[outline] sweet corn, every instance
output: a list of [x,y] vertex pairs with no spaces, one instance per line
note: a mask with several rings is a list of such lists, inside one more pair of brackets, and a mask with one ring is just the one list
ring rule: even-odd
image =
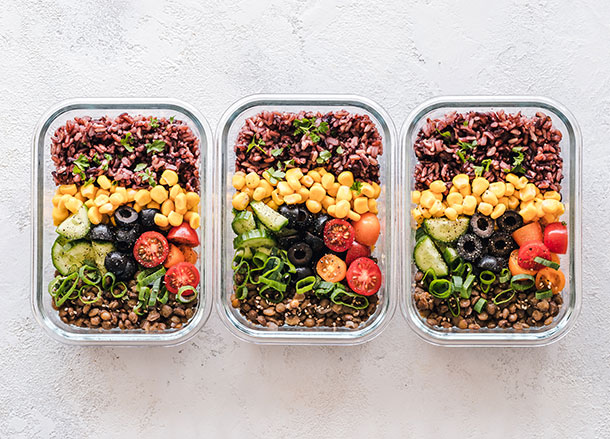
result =
[[161,185],[158,185],[151,189],[150,194],[151,198],[156,202],[160,204],[161,204],[166,200],[168,199],[168,193],[166,189]]
[[178,185],[173,185],[169,191],[169,198],[173,200],[177,197],[178,194],[182,194],[183,193],[182,188]]
[[184,215],[187,211],[186,195],[184,193],[180,193],[174,200],[175,210],[178,214]]
[[200,227],[200,215],[196,213],[192,213],[188,220],[190,227],[196,230],[197,229]]
[[499,199],[501,198],[505,195],[506,191],[506,184],[503,182],[494,182],[489,185],[488,191],[494,194],[498,200]]
[[556,214],[559,210],[559,204],[561,204],[558,200],[554,199],[546,199],[541,202],[542,208],[545,212],[546,213]]
[[490,216],[491,216],[492,219],[496,219],[498,218],[505,213],[506,209],[506,206],[503,204],[499,204],[495,206]]
[[177,174],[175,171],[171,170],[164,170],[161,176],[160,181],[161,184],[165,184],[168,186],[173,186],[177,184],[179,179]]
[[542,202],[538,201],[534,203],[537,211],[537,216],[540,218],[542,218],[546,213],[543,208],[542,206]]
[[327,210],[327,212],[330,216],[335,217],[336,217],[336,205],[332,204],[334,205],[329,206]]
[[365,213],[369,210],[368,205],[368,199],[365,197],[359,197],[354,200],[353,205],[353,210],[357,213],[361,214]]
[[464,174],[457,174],[457,175],[453,177],[452,181],[455,186],[460,190],[465,187],[470,185],[469,184],[469,179],[468,175]]
[[101,206],[98,209],[101,214],[108,214],[114,211],[115,207],[114,205],[108,202]]
[[348,214],[350,209],[350,205],[348,201],[346,200],[340,200],[336,202],[336,207],[335,216],[338,218],[342,218],[340,219],[347,217]]
[[471,187],[472,186],[468,185],[459,190],[459,193],[464,197],[469,196],[467,195],[472,195]]
[[472,185],[472,190],[473,194],[480,195],[484,193],[489,187],[490,184],[488,180],[482,177],[477,177],[473,180]]
[[145,189],[140,189],[136,194],[134,198],[134,201],[138,204],[142,206],[146,205],[147,204],[151,201],[151,197],[149,191]]
[[315,214],[320,212],[322,208],[322,206],[320,202],[315,200],[309,199],[306,202],[306,206],[309,211]]
[[67,201],[65,203],[65,208],[70,211],[70,212],[75,213],[82,207],[83,203],[82,201],[74,197],[72,197]]
[[117,207],[126,202],[126,199],[121,192],[114,192],[109,198],[110,203]]
[[546,225],[557,221],[556,216],[552,214],[547,213],[542,219]]
[[493,212],[493,206],[490,204],[485,202],[481,202],[478,206],[477,210],[482,214],[488,216]]
[[415,208],[411,210],[411,213],[413,218],[418,224],[422,222],[424,218],[423,219],[423,215],[420,209],[419,208]]
[[246,175],[245,180],[246,186],[249,188],[254,189],[258,187],[260,180],[260,178],[257,173],[253,172],[251,172]]
[[447,207],[444,212],[444,214],[448,219],[453,220],[457,219],[458,215],[457,211],[452,207]]
[[436,180],[431,183],[430,182],[429,188],[432,192],[439,193],[443,193],[446,191],[446,187],[445,183],[441,180]]
[[271,193],[271,197],[274,203],[279,206],[285,203],[282,196],[280,196],[277,189],[274,189]]
[[527,183],[523,189],[519,191],[519,198],[524,202],[533,200],[535,198],[536,194],[536,189],[535,185],[531,183]]
[[296,178],[298,181],[302,176],[303,178],[303,174],[300,168],[291,168],[286,171],[286,179],[292,178]]
[[419,204],[421,197],[421,192],[416,190],[411,192],[411,202],[414,204]]
[[381,189],[380,185],[374,182],[372,184],[374,191],[374,193],[373,198],[377,199],[380,195],[381,191]]
[[168,216],[167,216],[169,224],[175,227],[179,226],[182,224],[183,220],[183,215],[180,214],[174,211],[170,212]]
[[558,192],[554,191],[549,191],[545,192],[543,197],[546,199],[553,199],[559,201],[561,201],[561,196]]
[[186,197],[187,209],[191,210],[193,207],[199,203],[200,199],[199,195],[197,193],[188,191],[186,194]]
[[252,198],[254,190],[246,187],[242,189],[242,193],[248,194],[247,195],[251,198]]
[[335,205],[335,199],[329,196],[325,196],[321,203],[324,209],[328,210],[330,206]]
[[75,184],[69,184],[67,185],[60,185],[58,189],[58,192],[62,194],[75,195],[77,192],[77,188]]
[[294,193],[294,191],[290,185],[286,182],[282,181],[278,183],[277,187],[279,194],[285,197],[285,196],[290,195]]
[[314,171],[316,171],[322,176],[326,174],[327,172],[325,168],[321,167],[316,167],[318,168],[314,168]]
[[424,208],[421,208],[422,214],[425,219],[431,218],[431,215],[428,209]]
[[439,193],[433,192],[433,194],[437,200],[441,201],[442,202],[444,197],[442,193]]
[[327,173],[322,176],[321,183],[324,188],[328,191],[328,189],[332,186],[335,181],[335,179],[333,175],[329,173]]
[[69,215],[69,213],[67,209],[63,208],[59,208],[55,207],[52,211],[52,215],[53,221],[56,226],[58,225],[66,219]]
[[[263,177],[267,182],[273,186],[275,186],[278,184],[278,180],[271,176],[268,171],[264,171],[262,175]],[[245,179],[244,182],[245,184]]]
[[82,201],[82,202],[86,201],[86,198],[79,192],[75,194],[74,197],[75,198],[78,200]]
[[348,187],[349,188],[354,184],[354,180],[353,173],[350,171],[343,171],[338,175],[337,179],[340,184]]
[[502,204],[506,207],[508,208],[508,205],[509,199],[506,195],[498,200],[498,204]]
[[147,208],[152,209],[160,209],[161,205],[160,204],[156,202],[151,200],[146,206]]
[[88,218],[91,223],[96,225],[101,223],[102,219],[102,215],[99,211],[99,210],[95,205],[87,210],[87,214]]
[[116,192],[116,188],[118,187],[116,182],[112,182],[114,183],[111,183],[111,187],[110,187],[109,191],[111,194]]
[[92,208],[91,207],[95,206],[94,202],[95,201],[91,199],[84,201],[84,205],[88,208]]
[[519,205],[520,204],[519,199],[515,196],[511,196],[509,197],[508,198],[508,205],[509,209],[516,209]]
[[443,212],[444,210],[444,208],[441,201],[437,200],[435,200],[433,204],[430,208],[430,214],[434,216],[436,216],[439,212]]
[[168,216],[170,212],[174,211],[175,209],[175,202],[170,199],[166,199],[161,205],[161,213],[166,216]]
[[360,220],[361,219],[361,215],[351,210],[348,213],[347,218],[355,222]]
[[81,187],[80,192],[83,196],[90,199],[95,197],[96,189],[95,185],[93,184],[88,184],[86,185]]
[[302,186],[298,179],[297,178],[293,176],[294,177],[287,178],[286,181],[288,184],[295,192],[299,190]]
[[463,196],[458,192],[452,192],[454,193],[449,193],[446,199],[449,205],[460,204],[463,202]]
[[237,210],[241,211],[245,209],[248,205],[250,200],[249,196],[245,193],[241,192],[234,195],[232,201],[232,206]]
[[537,211],[536,207],[532,204],[531,204],[526,207],[521,209],[519,212],[523,219],[525,223],[533,221],[537,216]]
[[309,198],[312,200],[321,202],[324,198],[326,194],[325,190],[320,183],[316,182],[311,186],[310,191]]
[[309,175],[304,175],[300,180],[301,184],[306,187],[309,188],[314,184],[314,182],[313,178]]
[[477,205],[477,201],[475,197],[471,195],[465,196],[462,204],[463,206],[463,213],[467,215],[473,215],[476,209]]
[[308,175],[316,182],[320,183],[322,179],[322,177],[317,171],[313,170],[312,170],[308,172]]
[[429,190],[424,190],[421,195],[420,202],[420,203],[424,208],[429,209],[430,209],[435,201],[437,201],[433,193]]
[[449,193],[459,193],[459,189],[454,185],[452,185],[449,191]]
[[505,192],[504,196],[508,197],[514,194],[515,190],[515,188],[513,184],[511,183],[505,183]]
[[338,201],[343,200],[347,200],[348,202],[352,200],[352,193],[349,186],[345,185],[341,185],[338,190],[337,193],[336,197]]
[[59,203],[60,198],[61,200],[61,196],[58,191],[56,194],[57,195],[54,195],[52,199],[52,203],[54,207],[57,207]]
[[378,212],[377,202],[376,199],[372,199],[372,198],[368,200],[368,208],[369,212],[374,213],[372,214],[377,214]]
[[300,196],[301,194],[301,202],[304,202],[308,200],[309,198],[310,191],[306,188],[305,187],[301,187],[297,192]]
[[375,192],[375,191],[371,185],[372,184],[367,183],[363,183],[360,190],[361,194],[369,198],[374,198]]
[[154,217],[154,222],[157,226],[162,227],[167,227],[169,224],[168,218],[164,215],[160,213],[156,213]]
[[274,210],[278,210],[279,206],[271,199],[266,203],[266,205]]
[[463,206],[462,204],[455,204],[450,206],[449,206],[457,212],[457,215],[461,215],[463,212],[464,207]]
[[130,188],[129,187],[126,191],[126,194],[127,202],[133,202],[138,191],[134,189]]
[[134,203],[132,208],[137,212],[139,213],[140,212],[143,210],[143,207],[136,203]]
[[523,176],[519,178],[518,182],[515,186],[516,189],[518,190],[522,190],[528,183],[527,177]]
[[97,182],[100,187],[107,190],[111,187],[111,183],[107,176],[103,175],[101,175],[97,178]]
[[265,188],[261,187],[259,187],[254,190],[253,197],[254,200],[259,201],[263,200],[267,195]]
[[301,202],[302,202],[302,197],[301,195],[297,193],[293,193],[284,197],[284,200],[286,204],[297,204]]
[[336,197],[338,190],[341,186],[339,183],[335,182],[327,189],[327,192],[330,196],[335,197]]
[[[98,207],[100,207],[105,204],[109,202],[109,198],[108,195],[102,194],[101,195],[97,195],[95,199],[95,205]],[[63,196],[61,200],[60,198],[59,207],[61,207],[62,206]]]
[[495,207],[498,203],[498,199],[496,195],[492,191],[488,190],[487,190],[482,194],[481,199],[482,201],[490,204]]

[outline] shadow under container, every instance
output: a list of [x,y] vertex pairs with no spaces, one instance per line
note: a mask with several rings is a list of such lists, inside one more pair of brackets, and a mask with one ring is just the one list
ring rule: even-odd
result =
[[[400,136],[400,162],[404,164],[405,173],[400,175],[400,197],[399,220],[402,238],[401,256],[404,263],[401,274],[403,293],[399,300],[402,311],[409,324],[416,334],[428,342],[436,345],[473,347],[478,346],[520,347],[547,345],[563,337],[574,325],[580,311],[582,298],[581,277],[581,165],[582,135],[574,116],[562,105],[548,98],[532,96],[499,97],[475,96],[450,96],[431,99],[414,109],[403,126]],[[498,329],[462,330],[455,328],[442,328],[430,326],[420,314],[413,299],[415,267],[412,260],[416,232],[412,226],[410,194],[414,187],[414,171],[417,160],[413,147],[418,133],[427,120],[441,117],[450,112],[466,113],[471,111],[488,112],[501,110],[507,113],[521,112],[525,116],[533,116],[539,111],[551,117],[553,126],[563,134],[560,145],[563,162],[562,201],[567,209],[561,220],[567,222],[569,238],[568,252],[559,259],[567,278],[566,286],[562,293],[564,303],[559,313],[550,325],[536,328],[532,327],[518,331],[511,329]]]
[[[61,342],[76,345],[101,345],[122,346],[175,345],[184,342],[196,334],[206,322],[211,310],[212,296],[209,286],[210,280],[206,273],[209,269],[211,247],[206,244],[213,241],[207,219],[209,200],[206,183],[211,180],[207,159],[212,155],[213,144],[211,130],[206,120],[192,107],[178,100],[166,99],[110,98],[103,99],[84,98],[65,101],[50,109],[41,119],[36,129],[32,154],[32,225],[33,230],[31,302],[35,318],[51,337]],[[199,233],[203,233],[200,246],[195,248],[199,254],[197,266],[201,275],[198,304],[194,315],[186,325],[179,329],[170,329],[160,332],[147,332],[141,329],[125,330],[114,328],[110,330],[83,328],[66,324],[60,318],[58,312],[52,306],[52,299],[48,291],[48,286],[54,276],[55,270],[51,260],[51,247],[57,235],[52,220],[52,199],[57,188],[51,174],[55,167],[50,155],[51,138],[57,129],[75,117],[86,117],[98,118],[104,116],[115,117],[123,113],[159,117],[173,117],[186,123],[200,141],[200,187],[201,199],[199,211],[201,222]]]
[[[393,203],[395,166],[394,127],[387,113],[375,103],[365,98],[351,95],[254,95],[242,99],[230,107],[222,117],[217,132],[216,162],[220,168],[218,200],[219,218],[218,233],[222,240],[216,254],[220,261],[217,283],[217,310],[223,322],[232,333],[242,340],[257,343],[303,345],[353,345],[367,342],[381,333],[394,313],[396,286],[395,268],[397,251]],[[253,324],[231,306],[230,297],[233,292],[233,285],[231,263],[234,253],[232,242],[235,235],[231,228],[232,214],[232,197],[235,191],[231,178],[234,173],[235,157],[234,147],[238,134],[246,119],[264,111],[294,112],[307,111],[325,112],[345,110],[351,113],[368,115],[376,126],[383,140],[383,153],[380,157],[380,179],[382,190],[378,202],[381,233],[374,251],[384,278],[379,294],[379,304],[374,314],[357,328],[305,327],[284,325],[275,330]]]

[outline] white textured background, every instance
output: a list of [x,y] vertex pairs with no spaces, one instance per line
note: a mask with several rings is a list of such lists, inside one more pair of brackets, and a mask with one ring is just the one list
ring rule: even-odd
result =
[[[610,433],[610,293],[609,289],[610,85],[610,3],[603,1],[350,1],[98,1],[10,1],[0,7],[0,382],[0,438],[9,437],[321,437],[608,437]],[[427,98],[443,94],[538,94],[553,97],[572,109],[584,133],[583,238],[583,308],[578,324],[568,336],[550,347],[534,349],[443,349],[426,344],[410,331],[399,312],[385,332],[369,344],[353,348],[311,347],[261,347],[237,341],[225,330],[215,313],[195,339],[177,348],[123,349],[65,347],[50,340],[34,321],[29,304],[30,227],[29,214],[31,137],[37,120],[48,107],[65,98],[84,96],[162,96],[182,98],[199,108],[213,126],[231,103],[244,95],[261,92],[357,92],[381,103],[399,126],[413,107]]]

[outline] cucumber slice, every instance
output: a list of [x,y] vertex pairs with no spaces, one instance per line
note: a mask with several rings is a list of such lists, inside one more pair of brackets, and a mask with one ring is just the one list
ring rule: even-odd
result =
[[433,240],[430,237],[426,236],[419,240],[415,246],[414,252],[413,254],[414,260],[417,266],[422,272],[426,272],[427,270],[432,269],[436,276],[440,277],[448,275],[448,268],[441,254],[434,244]]
[[64,238],[60,236],[55,241],[51,249],[53,266],[63,275],[67,275],[77,270],[86,263],[90,263],[94,261],[94,257],[92,247],[90,243],[84,240],[74,241],[68,241]]
[[454,242],[468,230],[469,223],[469,219],[465,217],[461,217],[454,220],[450,220],[446,218],[429,218],[424,221],[424,227],[427,234],[435,240],[439,242],[448,243]]
[[265,204],[261,201],[252,201],[250,204],[260,222],[271,231],[276,232],[280,231],[283,227],[287,225],[289,220],[285,217],[274,210],[270,207]]
[[235,234],[240,235],[256,228],[256,224],[253,213],[249,211],[238,211],[235,216],[231,224],[233,230]]
[[260,230],[256,229],[258,230],[253,230],[240,235],[234,239],[233,244],[235,249],[238,249],[247,247],[251,248],[266,247],[274,247],[277,245],[271,234],[269,232]]
[[75,240],[83,238],[87,235],[91,227],[91,224],[87,215],[87,207],[83,205],[76,213],[69,217],[60,224],[57,229],[58,234],[69,240]]
[[416,242],[418,241],[425,236],[426,236],[426,232],[424,227],[420,227],[416,229],[415,238]]
[[116,249],[112,242],[98,241],[92,241],[92,248],[94,260],[96,265],[98,269],[102,275],[108,271],[105,267],[105,259],[108,253]]

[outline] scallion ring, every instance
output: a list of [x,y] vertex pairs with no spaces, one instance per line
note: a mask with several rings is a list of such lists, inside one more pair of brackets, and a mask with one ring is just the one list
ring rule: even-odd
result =
[[447,305],[451,313],[454,317],[457,317],[460,313],[461,309],[459,300],[455,295],[451,295],[447,300]]
[[242,300],[246,298],[248,294],[248,289],[245,285],[241,285],[237,287],[236,292],[236,297],[238,300]]
[[161,295],[157,297],[157,302],[162,303],[160,304],[165,304],[168,302],[169,296],[169,291],[163,286],[160,291]]
[[545,259],[541,257],[536,256],[534,259],[534,262],[538,263],[545,266],[556,270],[560,268],[560,264],[556,263],[556,262]]
[[421,283],[425,285],[426,281],[429,280],[427,281],[431,282],[437,278],[433,269],[428,269],[424,274],[424,275],[421,280]]
[[547,290],[537,291],[535,294],[535,298],[539,300],[547,299],[551,298],[553,294],[552,290],[548,289]]
[[[79,299],[85,304],[92,304],[96,302],[101,299],[102,293],[102,289],[97,285],[83,285],[80,289],[78,295]],[[96,295],[95,295],[93,299],[87,300],[83,298],[83,292],[85,289],[89,289],[89,288],[98,290]]]
[[[115,298],[122,298],[127,293],[128,289],[127,285],[123,282],[122,281],[115,284],[113,284],[112,292],[112,296]],[[114,292],[116,288],[120,288],[120,290],[118,294]]]
[[284,295],[282,291],[275,290],[273,287],[266,285],[260,289],[259,294],[262,297],[266,300],[271,303],[278,303],[282,301],[284,297]]
[[499,282],[502,283],[506,283],[510,281],[512,276],[510,270],[507,268],[505,268],[501,270],[499,278]]
[[453,285],[449,280],[445,279],[434,279],[430,284],[429,288],[429,292],[431,295],[440,299],[444,299],[448,297],[452,294],[453,290]]
[[482,311],[484,306],[486,305],[487,301],[487,300],[483,298],[479,298],[475,304],[473,308],[475,312],[477,312],[479,315]]
[[348,291],[344,288],[340,287],[334,290],[330,298],[333,303],[346,306],[358,310],[368,308],[369,302],[366,296],[362,296],[350,291]]
[[[102,276],[101,285],[102,289],[111,291],[114,289],[114,285],[116,280],[116,276],[112,273],[111,272],[107,272]],[[109,284],[108,285],[107,280],[111,280]]]
[[303,294],[307,292],[312,290],[315,286],[317,282],[317,280],[315,276],[308,276],[296,282],[296,293],[299,294]]
[[476,278],[474,274],[468,274],[464,282],[460,296],[467,299],[470,298],[473,284]]
[[[506,289],[497,294],[492,300],[494,304],[498,305],[509,302],[513,299],[516,293],[516,291],[512,289]],[[507,295],[505,294],[510,292],[512,292],[512,294],[506,298],[503,298],[503,295]]]
[[[98,269],[95,267],[88,265],[84,265],[80,267],[78,273],[79,277],[85,284],[92,285],[96,285],[101,282],[102,277]],[[88,273],[92,273],[92,276]]]
[[53,297],[56,297],[61,285],[64,279],[63,276],[57,276],[49,283],[48,290],[49,294]]
[[162,267],[147,276],[140,279],[138,279],[138,283],[144,286],[152,284],[157,280],[161,278],[165,275],[166,271],[165,267]]
[[[182,303],[188,303],[192,302],[196,298],[198,294],[196,288],[190,285],[186,285],[179,288],[177,295],[176,293],[176,300]],[[187,297],[189,298],[187,300],[184,296],[184,293],[189,291],[193,293]]]
[[512,277],[510,284],[511,288],[516,291],[525,291],[531,288],[535,285],[535,280],[534,276],[526,274],[519,274]]
[[[70,297],[75,290],[79,282],[78,273],[73,273],[65,278],[57,291],[57,294],[55,298],[55,302],[57,307],[62,306]],[[70,281],[73,281],[70,287],[66,291],[65,288]]]

